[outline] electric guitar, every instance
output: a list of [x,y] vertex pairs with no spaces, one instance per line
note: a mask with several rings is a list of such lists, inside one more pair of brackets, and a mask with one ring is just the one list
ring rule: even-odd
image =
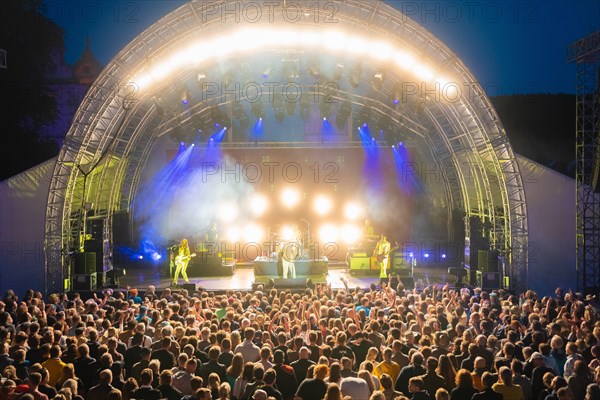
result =
[[196,253],[193,253],[188,256],[181,255],[177,255],[174,262],[177,265],[181,264],[185,261],[189,261],[191,258],[196,256]]
[[389,251],[375,256],[377,262],[380,263],[392,252],[399,248],[401,246],[397,245],[393,247],[389,250]]

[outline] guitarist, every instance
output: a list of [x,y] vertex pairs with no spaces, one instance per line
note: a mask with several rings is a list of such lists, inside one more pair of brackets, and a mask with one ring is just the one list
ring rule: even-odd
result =
[[387,279],[387,267],[389,259],[389,254],[391,250],[391,244],[387,240],[386,234],[381,234],[380,239],[377,243],[373,254],[379,264],[380,272],[379,278],[383,279]]
[[178,254],[175,259],[175,264],[176,268],[173,280],[173,284],[175,287],[178,283],[179,274],[181,274],[187,284],[189,280],[186,272],[188,264],[192,256],[189,247],[187,239],[183,239],[179,245]]

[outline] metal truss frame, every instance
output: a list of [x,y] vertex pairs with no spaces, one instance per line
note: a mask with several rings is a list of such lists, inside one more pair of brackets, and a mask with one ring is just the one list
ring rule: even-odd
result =
[[[131,77],[142,68],[149,68],[167,51],[192,38],[218,35],[240,27],[235,14],[208,13],[203,1],[193,0],[162,18],[130,43],[111,61],[91,88],[78,110],[60,153],[51,181],[46,214],[46,292],[63,290],[64,278],[69,277],[69,253],[78,229],[75,222],[83,201],[94,202],[96,215],[107,218],[104,241],[111,241],[110,218],[114,212],[125,210],[131,211],[143,169],[158,138],[170,129],[167,116],[161,114],[148,95],[137,94]],[[449,210],[461,209],[466,216],[478,215],[490,220],[493,226],[493,244],[504,256],[513,289],[521,290],[527,287],[527,213],[522,179],[518,165],[498,116],[482,88],[464,65],[445,45],[424,29],[397,10],[380,1],[364,0],[316,0],[311,5],[326,11],[332,5],[336,8],[337,27],[360,31],[402,45],[456,82],[460,82],[463,92],[459,100],[450,104],[429,99],[420,111],[409,105],[402,110],[404,127],[421,137],[420,141],[429,147],[429,154],[440,171]],[[269,21],[270,26],[287,23],[282,19],[284,2],[269,5],[274,9],[275,21]],[[105,166],[83,190],[82,174],[99,165]],[[297,22],[315,29],[330,28],[320,20],[317,24],[309,11],[305,19]],[[378,98],[353,99],[356,103],[373,105],[375,112],[386,113],[391,112],[379,106]],[[231,10],[244,5],[242,0],[226,0],[218,4]],[[251,147],[256,143],[230,143],[229,146]],[[168,77],[167,82],[176,82],[185,72]],[[290,147],[290,143],[265,144],[260,145]],[[162,86],[164,91],[173,90],[167,86]]]
[[600,194],[598,190],[600,171],[600,107],[600,42],[600,30],[590,35],[573,43],[568,47],[567,62],[576,63],[576,228],[576,260],[577,288],[584,293],[598,293],[600,289]]

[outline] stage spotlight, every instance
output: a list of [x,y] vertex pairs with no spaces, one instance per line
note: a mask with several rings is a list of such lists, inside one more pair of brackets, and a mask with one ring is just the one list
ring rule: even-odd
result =
[[424,253],[424,258],[429,258],[430,254],[429,256],[429,253]]
[[205,74],[201,72],[197,74],[197,82],[199,86],[199,87],[204,88],[204,83],[206,82],[207,78],[206,74]]
[[251,111],[255,118],[260,118],[264,116],[264,107],[262,101],[258,100],[251,104]]
[[225,237],[228,241],[233,242],[239,242],[241,235],[239,228],[235,227],[230,227],[226,233]]
[[446,254],[442,254],[441,257],[442,259],[446,259],[447,258]]
[[382,72],[378,72],[373,76],[372,83],[371,81],[374,90],[380,91],[382,87],[383,83],[384,75]]
[[251,213],[256,217],[260,217],[264,214],[268,207],[268,201],[266,197],[260,194],[254,194],[251,199],[250,202]]
[[268,79],[271,72],[271,67],[267,67],[263,72],[262,74],[262,78],[264,79]]
[[301,198],[301,197],[300,193],[296,190],[291,188],[287,188],[281,192],[281,196],[280,198],[282,202],[285,207],[290,209],[294,207],[300,202]]
[[190,94],[188,90],[183,90],[181,96],[181,100],[182,104],[187,105],[189,102]]
[[138,257],[136,257],[140,260],[143,260],[144,258],[144,256],[142,255],[138,255]]
[[372,112],[371,108],[367,105],[364,105],[359,114],[359,119],[360,123],[363,123],[363,126],[371,120],[372,116]]
[[238,214],[238,210],[237,206],[233,203],[225,203],[218,208],[217,214],[220,220],[224,222],[230,222],[234,220],[237,216]]
[[359,64],[355,65],[352,70],[349,77],[350,83],[351,84],[353,88],[358,88],[360,81],[362,73],[362,66],[359,62]]
[[398,105],[402,99],[403,95],[403,88],[401,83],[397,83],[393,86],[392,93],[393,103],[394,105]]
[[409,255],[409,257],[413,258],[414,257],[414,253],[412,252],[410,252]]
[[263,229],[257,225],[253,224],[249,224],[251,225],[246,226],[243,233],[243,240],[248,243],[258,243],[262,240],[263,236]]
[[327,224],[322,227],[319,232],[320,238],[321,239],[323,243],[333,243],[337,241],[338,239],[338,229],[334,226],[330,224]]
[[357,204],[353,203],[349,203],[345,206],[344,213],[347,219],[354,220],[360,218],[363,212],[362,207]]
[[328,197],[322,195],[315,197],[314,204],[314,209],[317,214],[322,216],[328,214],[331,210],[333,208],[333,204],[332,200]]
[[320,113],[322,118],[328,118],[331,112],[332,106],[332,101],[325,98],[321,102],[319,106]]
[[317,61],[315,60],[311,60],[308,65],[308,69],[307,71],[313,78],[318,79],[320,78],[321,73],[319,65]]
[[336,82],[337,81],[341,80],[344,70],[344,65],[339,63],[334,67],[333,78]]
[[283,226],[280,232],[280,240],[285,241],[289,241],[293,239],[295,235],[295,232],[292,226],[286,225],[287,226]]
[[288,82],[292,82],[299,77],[299,61],[296,59],[282,59],[282,76],[288,80]]
[[357,227],[353,225],[344,225],[342,229],[342,239],[346,244],[350,245],[355,243],[360,239],[361,235],[361,230]]

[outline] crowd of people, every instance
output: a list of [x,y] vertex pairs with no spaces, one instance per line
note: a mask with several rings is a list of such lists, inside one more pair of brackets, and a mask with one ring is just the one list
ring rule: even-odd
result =
[[0,369],[2,376],[0,399],[67,400],[167,399],[256,400],[497,400],[600,400],[600,310],[595,298],[557,289],[554,296],[539,297],[531,291],[515,295],[503,290],[455,289],[433,285],[416,290],[389,282],[364,290],[349,287],[337,291],[326,285],[300,291],[258,288],[254,291],[195,292],[147,289],[107,290],[85,300],[77,294],[52,294],[47,297],[30,290],[21,298],[9,290],[0,303]]

